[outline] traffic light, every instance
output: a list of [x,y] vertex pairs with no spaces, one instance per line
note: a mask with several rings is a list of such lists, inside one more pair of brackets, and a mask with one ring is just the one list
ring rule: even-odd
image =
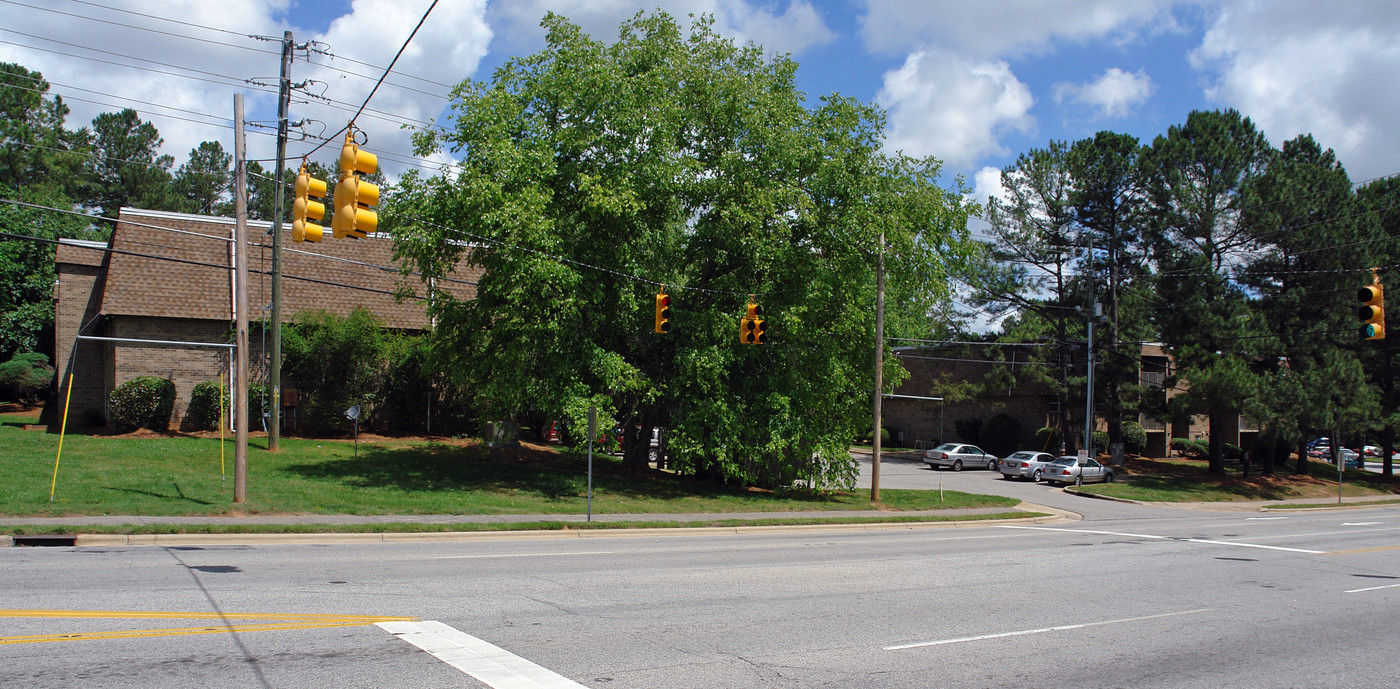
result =
[[340,158],[340,177],[334,195],[334,215],[332,219],[332,229],[335,237],[363,238],[376,230],[377,224],[377,214],[368,208],[379,203],[379,186],[359,179],[358,173],[373,174],[377,168],[377,158],[374,154],[363,151],[354,143],[353,129],[347,132]]
[[322,240],[324,228],[318,224],[308,222],[308,218],[319,221],[323,219],[325,210],[324,203],[312,200],[308,197],[324,198],[327,193],[327,185],[325,181],[311,177],[304,164],[295,179],[295,197],[293,205],[292,238],[295,243],[305,241],[318,242]]
[[766,344],[766,337],[764,321],[761,317],[761,308],[751,298],[747,305],[745,317],[741,320],[739,337],[741,343],[754,344]]
[[664,285],[662,289],[656,296],[655,301],[655,320],[654,331],[658,333],[665,333],[669,332],[670,300],[669,296],[664,293]]
[[1383,286],[1379,281],[1378,276],[1373,275],[1373,284],[1365,286],[1358,291],[1358,298],[1362,303],[1359,312],[1359,316],[1363,323],[1361,330],[1362,338],[1369,340],[1379,340],[1385,338],[1385,326],[1383,292]]

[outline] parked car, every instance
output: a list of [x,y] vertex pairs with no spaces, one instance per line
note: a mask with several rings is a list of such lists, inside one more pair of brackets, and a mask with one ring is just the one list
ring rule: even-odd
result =
[[1047,464],[1054,461],[1055,457],[1049,453],[1033,451],[1018,451],[1008,456],[999,463],[1000,472],[1005,479],[1028,479],[1035,482],[1040,481],[1043,467]]
[[1366,445],[1362,448],[1362,452],[1365,457],[1376,457],[1378,458],[1382,456],[1382,451],[1380,447],[1373,445]]
[[954,443],[946,443],[926,451],[924,455],[924,460],[931,468],[936,470],[941,467],[949,467],[956,471],[961,471],[965,466],[991,469],[995,470],[998,458],[985,452],[974,445]]
[[1045,466],[1042,471],[1042,479],[1053,485],[1062,485],[1072,483],[1076,485],[1095,481],[1111,482],[1115,479],[1112,468],[1103,465],[1093,459],[1070,456],[1062,456]]

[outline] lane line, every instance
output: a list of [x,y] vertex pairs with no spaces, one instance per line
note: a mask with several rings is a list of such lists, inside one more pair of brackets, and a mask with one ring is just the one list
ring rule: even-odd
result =
[[1180,539],[1188,542],[1197,543],[1262,549],[1309,554],[1326,554],[1326,551],[1320,551],[1307,549],[1283,547],[1240,542],[1221,541],[1202,539]]
[[1400,588],[1400,584],[1394,584],[1392,585],[1378,586],[1345,591],[1344,593],[1352,593],[1363,592],[1395,588]]
[[[187,635],[311,629],[358,626],[367,626],[378,622],[412,620],[418,618],[353,615],[227,613],[207,612],[109,611],[73,610],[3,609],[0,613],[0,618],[57,619],[144,619],[171,620],[175,619],[218,620],[224,624],[194,627],[83,632],[65,632],[30,635],[0,637],[0,645],[114,639],[152,638]],[[279,620],[275,622],[247,624],[230,624],[229,620]]]
[[1329,555],[1349,554],[1379,552],[1383,552],[1400,549],[1400,545],[1395,546],[1386,546],[1366,548],[1352,549],[1332,551],[1328,552]]
[[584,686],[505,650],[437,621],[417,621],[378,622],[377,626],[495,689],[588,689]]
[[1342,523],[1342,526],[1368,526],[1381,524],[1382,522],[1371,521],[1373,522],[1349,523]]
[[616,551],[588,551],[586,552],[542,553],[497,554],[456,555],[446,556],[437,556],[433,559],[482,559],[505,558],[540,557],[577,556],[616,554]]
[[1212,608],[1199,609],[1111,620],[1066,625],[1026,630],[1022,630],[924,642],[920,642],[883,647],[883,650],[892,651],[951,644],[1028,635],[1093,627],[1139,621],[1202,613],[1212,611]]
[[58,633],[22,636],[0,637],[0,645],[110,639],[123,639],[150,638],[188,635],[312,629],[360,626],[368,626],[371,622],[316,623],[297,623],[215,626],[184,628],[135,630],[92,632]]
[[1099,535],[1105,535],[1196,543],[1264,549],[1311,554],[1326,554],[1326,551],[1320,551],[1305,549],[1263,545],[1243,542],[1222,541],[1203,539],[1183,538],[1154,535],[1096,530],[1008,525],[1002,525],[997,528],[1036,530]]

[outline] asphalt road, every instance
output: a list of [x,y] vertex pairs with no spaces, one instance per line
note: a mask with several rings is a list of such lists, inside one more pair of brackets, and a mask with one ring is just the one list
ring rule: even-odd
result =
[[1041,525],[989,525],[871,531],[796,529],[757,534],[610,535],[381,544],[0,549],[0,687],[621,687],[649,689],[692,687],[1386,687],[1395,685],[1396,664],[1383,650],[1400,642],[1394,623],[1400,601],[1400,507],[1295,513],[1210,512],[1128,505],[1076,497],[1046,486],[1003,481],[988,472],[934,472],[882,462],[882,487],[943,480],[946,489],[1033,494],[1033,503],[1072,507],[1086,519]]

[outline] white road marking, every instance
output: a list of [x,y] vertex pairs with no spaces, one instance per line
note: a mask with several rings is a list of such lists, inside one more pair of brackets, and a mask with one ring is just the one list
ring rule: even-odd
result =
[[1380,524],[1383,522],[1376,522],[1372,522],[1350,523],[1343,523],[1342,526],[1368,526]]
[[495,689],[588,689],[584,686],[504,650],[437,621],[386,622],[375,625],[417,647]]
[[1345,591],[1345,593],[1353,593],[1395,588],[1400,588],[1400,584],[1391,584],[1393,585],[1378,586]]
[[503,558],[536,557],[574,556],[591,555],[613,554],[617,551],[591,551],[587,552],[534,553],[504,554],[484,554],[468,555],[438,556],[433,559],[480,559]]
[[890,651],[993,639],[1078,629],[1122,623],[1201,613],[1213,610],[1208,608],[1112,620],[1058,626],[1037,629],[1023,630],[941,640],[889,646],[882,648]]
[[1310,554],[1323,554],[1326,552],[1304,549],[1263,545],[1250,543],[1187,538],[1177,538],[1165,536],[1095,530],[1048,527],[1001,525],[997,528],[1051,531],[1103,535],[1160,540],[1172,540],[1195,543],[1255,548]]

